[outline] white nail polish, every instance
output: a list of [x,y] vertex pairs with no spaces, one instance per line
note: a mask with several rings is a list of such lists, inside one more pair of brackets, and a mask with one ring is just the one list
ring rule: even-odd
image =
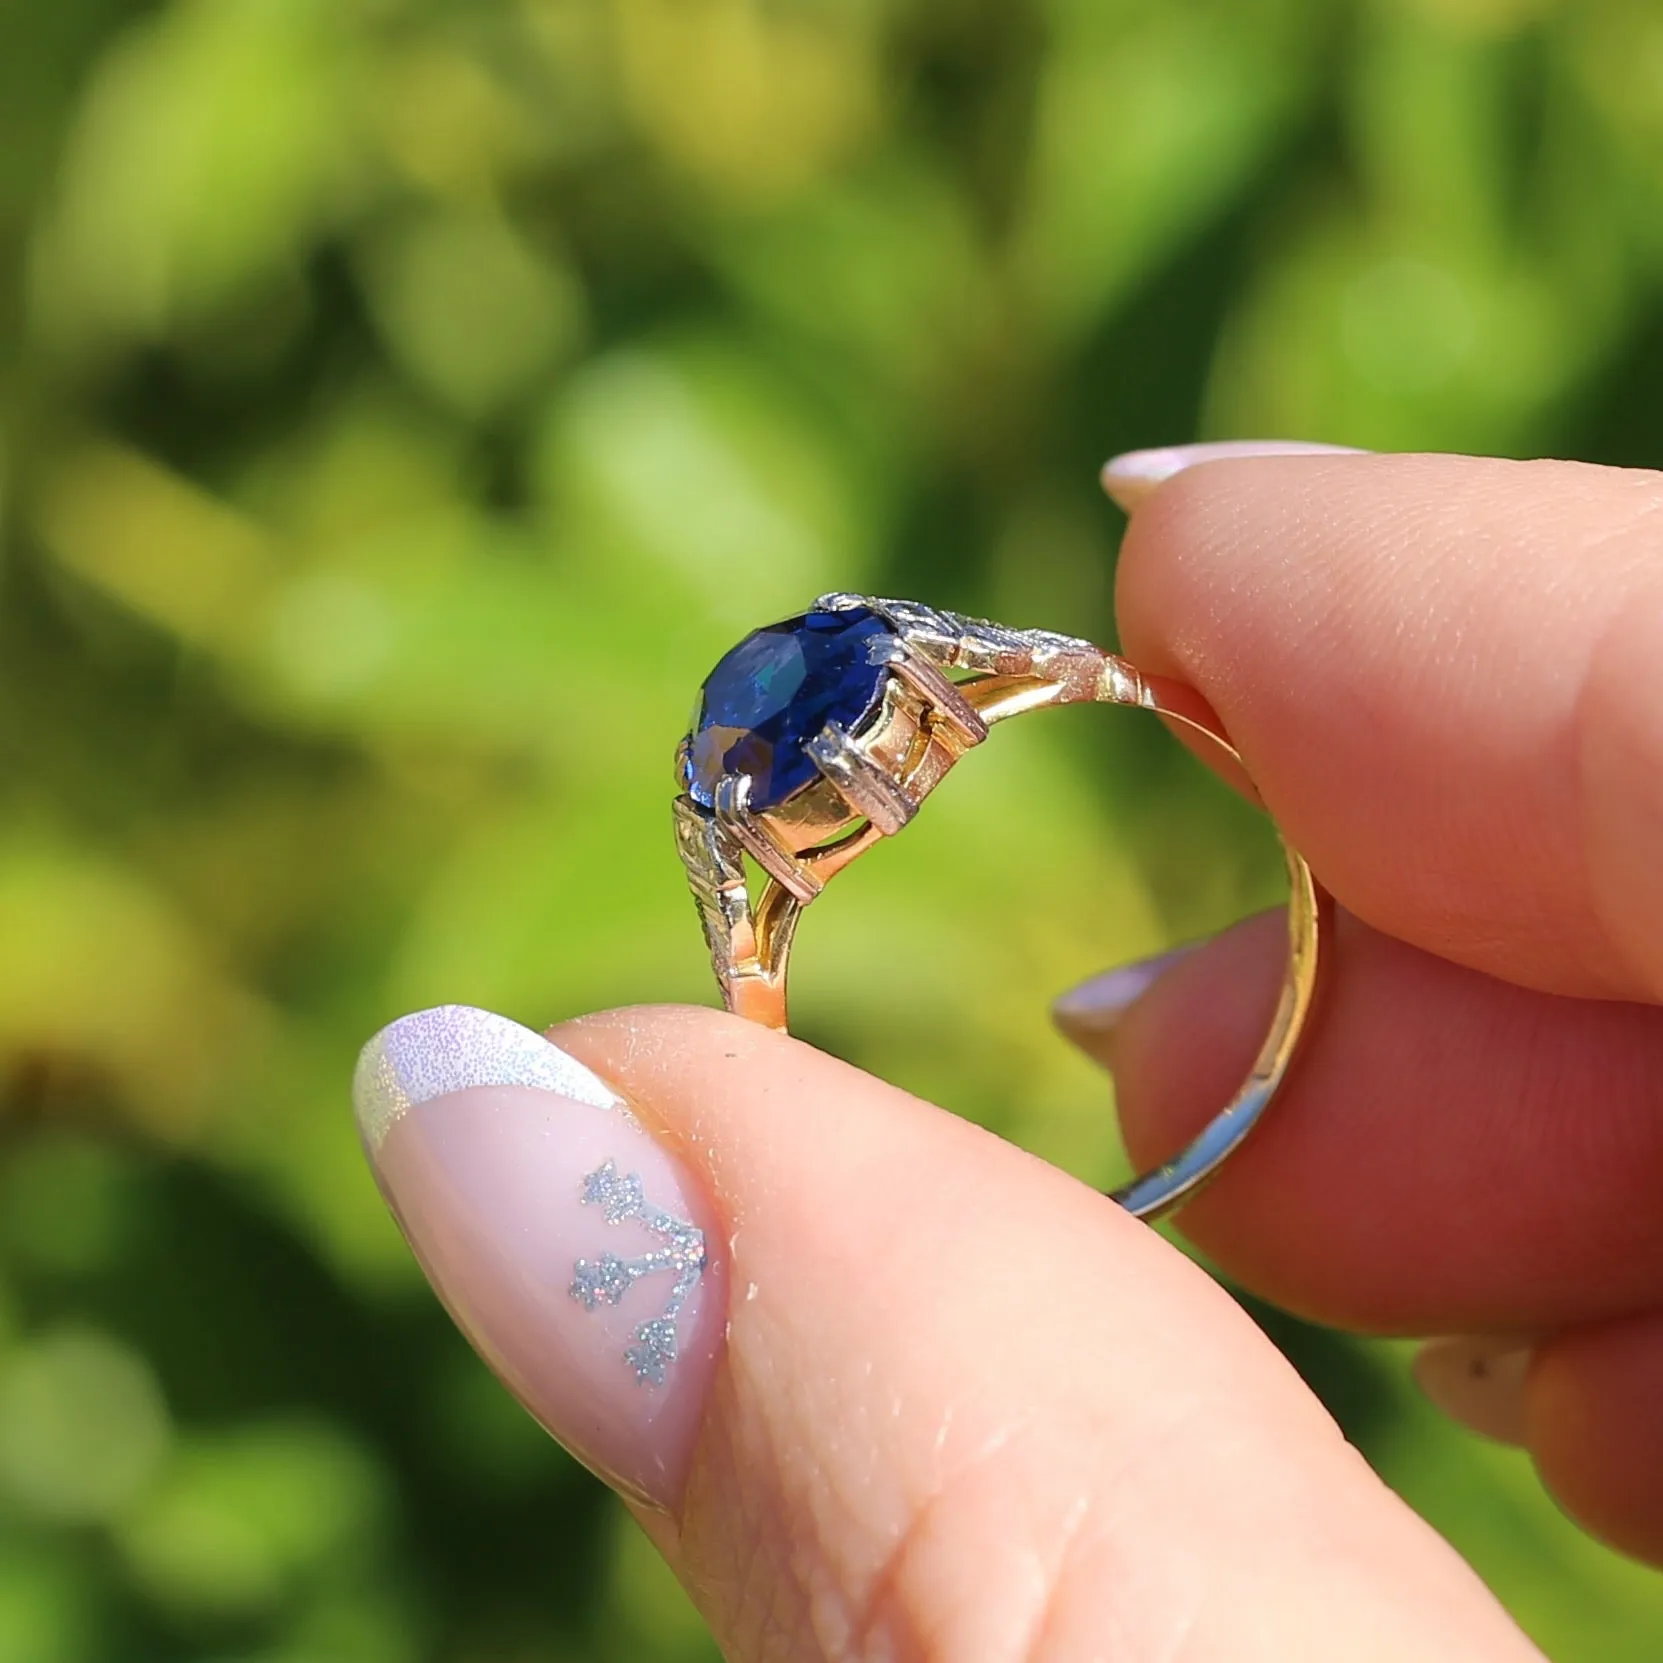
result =
[[1101,469],[1101,482],[1108,495],[1129,513],[1164,481],[1189,468],[1208,461],[1244,458],[1367,454],[1352,447],[1304,441],[1274,440],[1239,440],[1210,442],[1133,451],[1114,457]]
[[1112,1033],[1127,1010],[1168,970],[1195,951],[1200,942],[1182,944],[1162,953],[1102,972],[1057,998],[1052,1007],[1053,1020],[1066,1036],[1077,1040],[1102,1039]]
[[1504,1444],[1523,1446],[1526,1441],[1524,1414],[1525,1382],[1532,1354],[1531,1342],[1517,1337],[1454,1336],[1429,1340],[1418,1349],[1411,1364],[1412,1376],[1424,1395],[1441,1412],[1473,1432]]
[[367,1044],[358,1061],[353,1084],[353,1097],[362,1139],[369,1153],[375,1156],[392,1125],[413,1106],[459,1090],[480,1086],[525,1085],[604,1108],[618,1106],[618,1096],[592,1073],[540,1035],[507,1018],[472,1006],[449,1005],[413,1013],[386,1027]]

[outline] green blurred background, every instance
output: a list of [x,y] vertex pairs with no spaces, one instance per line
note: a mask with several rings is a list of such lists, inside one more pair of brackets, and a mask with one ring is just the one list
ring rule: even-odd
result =
[[[0,1663],[684,1661],[714,1655],[696,1620],[616,1506],[529,1423],[452,1332],[384,1214],[356,1150],[346,1096],[356,1046],[385,1019],[428,1002],[470,1001],[537,1023],[611,1002],[712,996],[669,830],[670,754],[702,672],[743,629],[832,588],[871,588],[1111,640],[1110,577],[1121,522],[1093,480],[1109,452],[1204,433],[1663,462],[1663,7],[1636,0],[59,0],[0,9],[0,1091]],[[1266,835],[1152,726],[1084,713],[1013,726],[804,926],[796,997],[806,1036],[981,1119],[1099,1182],[1116,1174],[1102,1082],[1046,1034],[1044,999],[1078,976],[1276,897]],[[1362,1346],[1259,1312],[1381,1471],[1461,1547],[1556,1659],[1616,1663],[1659,1655],[1663,1582],[1580,1539],[1542,1496],[1522,1458],[1461,1437],[1412,1400],[1399,1346]],[[870,988],[861,946],[879,922],[921,944],[901,987]],[[1056,812],[1009,828],[981,810],[1019,790]],[[997,946],[998,986],[960,971]]]

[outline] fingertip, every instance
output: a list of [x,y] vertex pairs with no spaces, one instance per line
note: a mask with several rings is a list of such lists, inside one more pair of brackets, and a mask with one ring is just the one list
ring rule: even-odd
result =
[[1622,1552],[1663,1565],[1663,1422],[1657,1411],[1663,1396],[1663,1311],[1649,1310],[1609,1322],[1569,1329],[1542,1343],[1529,1377],[1524,1408],[1531,1449],[1543,1481],[1557,1501],[1582,1527]]
[[[1115,1073],[1124,1137],[1135,1160],[1146,1166],[1167,1158],[1199,1131],[1211,1111],[1227,1101],[1249,1068],[1274,1015],[1286,956],[1286,909],[1276,908],[1244,919],[1215,936],[1104,977],[1100,985],[1107,1010],[1087,1036],[1094,1055],[1104,1058]],[[1294,1066],[1312,1036],[1302,1036]],[[1276,1116],[1279,1102],[1267,1109],[1267,1122]]]
[[1525,1394],[1532,1353],[1529,1341],[1507,1336],[1446,1336],[1423,1342],[1410,1363],[1413,1380],[1430,1403],[1454,1422],[1495,1442],[1522,1448],[1527,1440]]
[[378,1034],[365,1049],[355,1084],[356,1109],[376,1179],[434,1290],[477,1351],[535,1418],[574,1455],[641,1507],[678,1508],[722,1342],[728,1253],[716,1212],[696,1169],[646,1128],[604,1076],[541,1035],[491,1012],[449,1005],[403,1018]]
[[1142,463],[1139,478],[1164,477],[1132,518],[1115,572],[1117,617],[1126,654],[1143,672],[1181,680],[1211,704],[1278,822],[1342,904],[1382,930],[1446,958],[1524,986],[1577,996],[1649,998],[1655,989],[1656,887],[1645,857],[1663,812],[1645,761],[1657,746],[1626,747],[1644,664],[1657,656],[1657,580],[1649,552],[1658,476],[1630,470],[1421,453],[1217,459],[1197,468]]
[[1105,1067],[1112,1067],[1113,1039],[1130,1009],[1172,968],[1196,950],[1200,943],[1184,943],[1172,949],[1102,971],[1059,996],[1051,1006],[1052,1019],[1059,1032],[1079,1049]]

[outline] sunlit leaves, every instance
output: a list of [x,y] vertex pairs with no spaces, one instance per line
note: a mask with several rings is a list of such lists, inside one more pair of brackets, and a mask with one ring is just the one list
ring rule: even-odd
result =
[[[1652,393],[1663,219],[1663,25],[1647,0],[476,0],[55,0],[0,22],[0,230],[17,270],[0,289],[0,416],[8,538],[0,563],[0,1069],[9,1096],[0,1206],[0,1649],[52,1663],[147,1655],[278,1663],[599,1656],[649,1663],[709,1655],[654,1558],[594,1531],[589,1492],[447,1333],[362,1166],[344,1104],[357,1043],[403,1008],[464,999],[534,1023],[609,1002],[712,996],[669,832],[670,754],[699,679],[740,633],[829,589],[867,587],[1095,635],[1108,632],[1115,518],[1091,477],[1108,445],[1257,432],[1381,446],[1577,450],[1592,430],[1655,463],[1663,430]],[[1043,1001],[1079,974],[1218,924],[1274,894],[1275,854],[1128,717],[1013,724],[804,922],[794,998],[808,1034],[1101,1180],[1115,1165],[1104,1083],[1048,1037]],[[1376,1457],[1565,1660],[1650,1663],[1657,1592],[1570,1538],[1536,1490],[1391,1403]],[[277,1387],[260,1339],[277,1332],[305,1382]]]
[[311,238],[347,206],[358,161],[354,140],[355,8],[318,0],[182,0],[114,41],[80,103],[68,143],[58,203],[42,230],[34,275],[39,324],[67,352],[86,346],[89,335],[152,336],[259,283],[272,270],[304,257]]

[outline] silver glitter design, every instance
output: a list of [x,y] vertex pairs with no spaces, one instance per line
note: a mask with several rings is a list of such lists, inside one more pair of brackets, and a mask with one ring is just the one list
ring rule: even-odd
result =
[[695,1226],[647,1202],[638,1173],[621,1174],[611,1158],[584,1178],[579,1202],[601,1207],[609,1225],[636,1220],[666,1245],[627,1259],[608,1252],[593,1260],[577,1259],[569,1294],[591,1312],[602,1304],[617,1306],[639,1279],[660,1272],[673,1272],[676,1279],[661,1315],[637,1325],[634,1342],[623,1355],[641,1385],[661,1386],[677,1354],[676,1319],[707,1265],[703,1232]]

